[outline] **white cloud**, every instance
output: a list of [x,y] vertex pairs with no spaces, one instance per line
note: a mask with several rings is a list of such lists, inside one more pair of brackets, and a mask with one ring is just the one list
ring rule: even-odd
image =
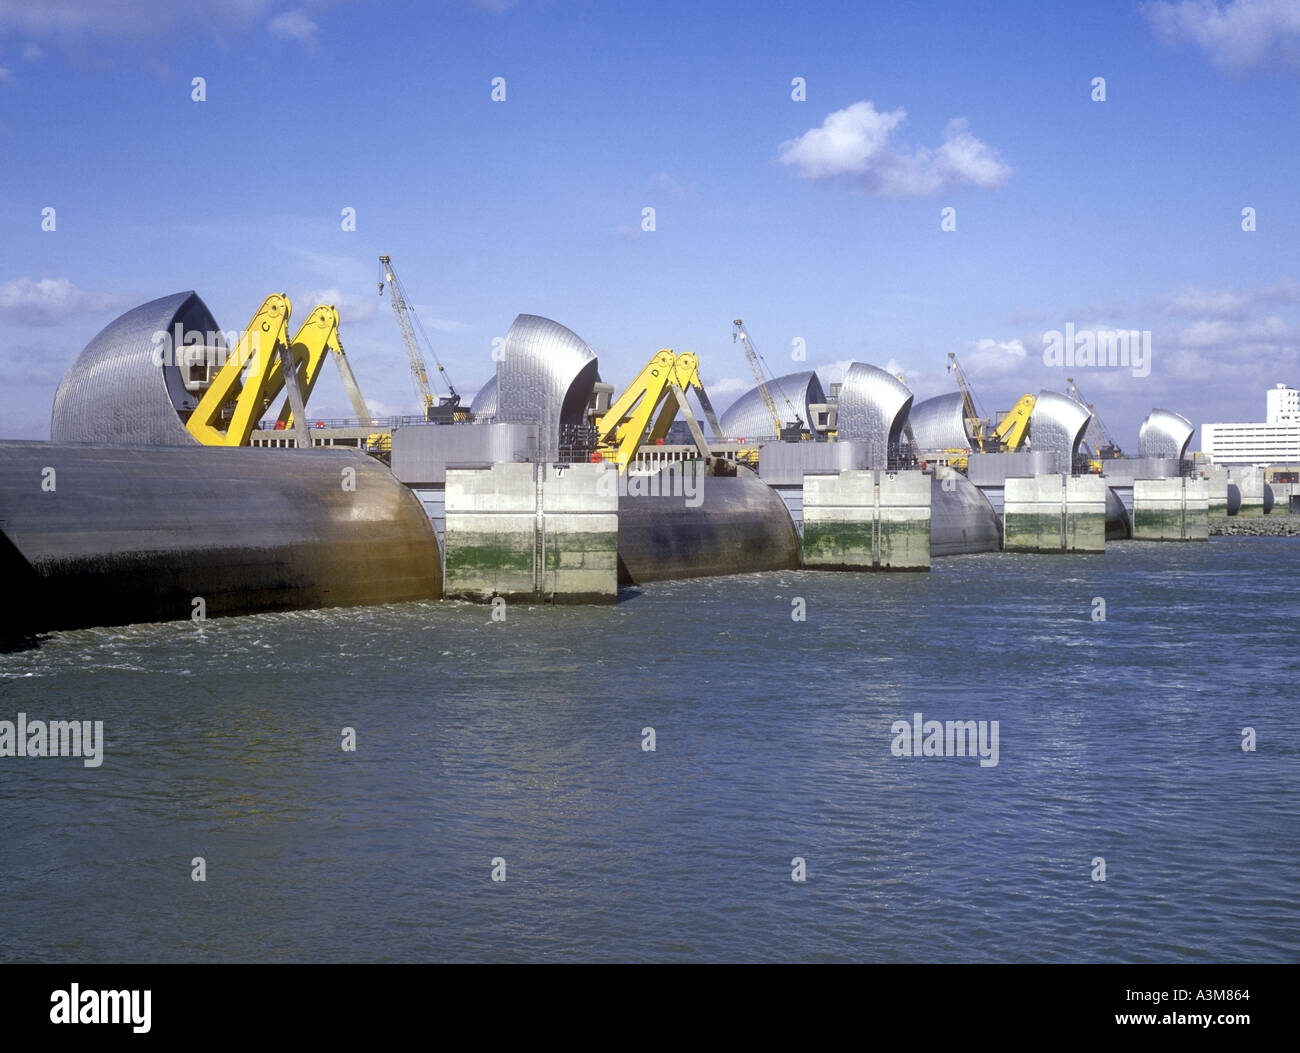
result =
[[1208,290],[1197,287],[1185,287],[1163,302],[1163,308],[1166,313],[1177,316],[1207,318],[1242,318],[1256,305],[1268,303],[1295,304],[1300,302],[1300,282],[1284,277],[1271,284],[1254,290],[1242,291],[1228,289]]
[[693,187],[678,180],[672,175],[664,170],[653,174],[648,181],[648,189],[664,191],[674,197],[681,198],[692,196]]
[[[405,403],[388,402],[384,400],[367,397],[365,401],[367,407],[370,411],[372,418],[385,418],[406,415],[412,412],[410,405]],[[350,418],[353,414],[349,405],[347,412],[338,415]]]
[[15,79],[12,71],[4,67],[0,67],[0,83],[13,83]]
[[54,326],[59,324],[70,314],[124,307],[126,303],[122,298],[114,295],[93,295],[78,288],[66,277],[36,281],[23,277],[0,285],[0,317],[17,323],[35,326]]
[[854,359],[843,359],[834,361],[826,365],[817,367],[816,370],[823,385],[824,390],[829,394],[830,384],[842,382],[848,370],[854,363]]
[[1224,317],[1239,317],[1244,314],[1251,301],[1251,297],[1229,290],[1213,291],[1190,287],[1179,290],[1167,303],[1165,309],[1170,314],[1186,316],[1199,316],[1208,315]]
[[1026,363],[1027,351],[1023,342],[1018,338],[1005,341],[998,341],[986,337],[975,341],[970,352],[962,355],[960,360],[964,371],[972,375],[994,376],[1021,372]]
[[1255,298],[1257,302],[1274,302],[1290,304],[1300,304],[1300,282],[1284,277],[1272,284],[1263,287],[1256,293]]
[[445,333],[456,333],[470,329],[471,325],[459,321],[434,317],[427,317],[421,316],[420,320],[423,325],[429,329]]
[[44,55],[43,49],[37,43],[33,42],[28,44],[23,48],[22,55],[26,61],[39,61]]
[[921,377],[919,371],[906,368],[898,362],[895,358],[891,357],[881,368],[891,375],[902,380],[902,382],[911,386],[911,382]]
[[[155,40],[165,34],[213,25],[239,32],[251,32],[272,9],[272,0],[189,0],[185,4],[172,0],[48,0],[0,0],[0,32],[12,31],[28,37],[65,42],[81,42],[98,37],[144,40]],[[28,47],[31,59],[39,58],[39,45],[33,41]]]
[[[81,0],[42,0],[38,4],[22,0],[0,0],[0,29],[11,29],[33,36],[74,37],[99,34],[121,37],[154,32],[158,27],[171,23],[179,13],[179,6],[172,0],[99,0],[93,4]],[[203,14],[221,14],[222,5],[212,0],[199,5],[206,9]]]
[[1219,319],[1204,319],[1196,321],[1172,335],[1171,344],[1177,348],[1199,351],[1212,350],[1225,358],[1264,351],[1280,353],[1289,351],[1293,353],[1300,334],[1300,328],[1289,326],[1280,316],[1272,315],[1247,324],[1232,324]]
[[358,322],[367,321],[375,317],[379,300],[377,296],[358,296],[343,292],[337,286],[323,289],[303,289],[290,300],[294,306],[293,314],[301,320],[306,319],[314,306],[321,304],[333,305],[338,309],[340,316],[340,325],[345,326],[350,322]]
[[755,385],[753,381],[735,377],[728,377],[707,382],[704,387],[716,407],[718,399],[733,399],[743,394]]
[[798,165],[802,177],[815,179],[847,175],[863,175],[886,153],[889,137],[906,116],[902,109],[880,114],[869,99],[828,114],[821,127],[810,130],[800,137],[781,144],[782,163]]
[[280,14],[272,19],[268,26],[271,34],[280,38],[295,40],[311,51],[316,46],[319,27],[307,14],[304,9],[297,9]]
[[1201,48],[1217,68],[1234,72],[1282,63],[1300,70],[1300,5],[1294,0],[1236,0],[1223,4],[1210,0],[1158,1],[1141,5],[1142,12],[1158,36],[1168,43],[1178,44],[1190,42]]
[[1230,341],[1238,331],[1238,327],[1221,320],[1202,319],[1195,322],[1179,331],[1174,338],[1176,346],[1188,349],[1201,349],[1220,346]]
[[909,148],[890,145],[895,131],[906,120],[906,110],[878,111],[868,99],[827,115],[822,125],[780,145],[780,162],[797,167],[801,176],[810,179],[843,179],[879,196],[925,196],[960,187],[998,189],[1004,185],[1011,172],[995,151],[969,132],[965,119],[951,119],[943,131],[943,144],[934,151],[924,147]]

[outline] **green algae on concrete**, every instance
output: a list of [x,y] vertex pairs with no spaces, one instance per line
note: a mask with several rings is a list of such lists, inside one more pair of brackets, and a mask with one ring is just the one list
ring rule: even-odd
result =
[[1004,491],[1004,550],[1020,552],[1102,552],[1105,548],[1106,514],[1106,485],[1102,477],[1091,475],[1073,477],[1050,474],[1030,477],[1007,477]]
[[915,471],[899,472],[851,469],[833,473],[809,473],[804,476],[803,511],[803,562],[809,568],[843,570],[927,570],[930,566],[930,476]]
[[617,597],[618,539],[616,488],[605,485],[605,474],[617,470],[610,465],[501,462],[485,468],[447,470],[444,594],[451,597],[485,601],[495,596],[527,602],[573,603],[614,602]]
[[1145,479],[1134,480],[1133,503],[1133,536],[1134,540],[1170,541],[1207,540],[1209,532],[1209,483],[1206,479],[1184,478]]

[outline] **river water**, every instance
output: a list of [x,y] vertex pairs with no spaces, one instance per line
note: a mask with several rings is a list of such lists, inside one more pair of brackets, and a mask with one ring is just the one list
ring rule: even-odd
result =
[[[1224,538],[1201,544],[1112,543],[1104,556],[981,555],[938,560],[930,574],[779,573],[666,583],[626,592],[615,607],[509,607],[499,622],[485,605],[426,603],[55,633],[31,649],[0,655],[0,719],[103,721],[102,765],[71,757],[0,757],[0,960],[114,961],[735,960],[994,961],[1293,961],[1300,956],[1300,672],[1295,538]],[[902,756],[895,721],[908,725],[923,720],[998,722],[997,764],[972,756]]]

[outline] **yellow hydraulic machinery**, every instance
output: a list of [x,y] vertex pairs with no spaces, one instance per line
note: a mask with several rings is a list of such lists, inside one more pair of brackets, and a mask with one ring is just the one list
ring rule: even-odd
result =
[[1036,396],[1029,394],[1022,396],[996,426],[990,434],[990,445],[999,452],[1013,452],[1021,448],[1028,436],[1033,412],[1036,405]]
[[741,319],[734,319],[733,324],[733,343],[739,338],[756,381],[757,389],[771,419],[776,433],[780,438],[803,438],[805,430],[802,418],[788,398],[783,398],[793,417],[793,421],[784,426],[764,372],[762,360],[747,333]]
[[967,471],[969,463],[969,451],[965,448],[947,448],[942,451],[947,457],[947,463],[952,467],[963,473]]
[[1067,393],[1077,401],[1086,405],[1091,415],[1085,436],[1085,440],[1089,448],[1090,458],[1089,462],[1090,470],[1096,474],[1101,474],[1104,460],[1120,458],[1123,454],[1121,449],[1113,442],[1091,403],[1086,400],[1070,376],[1067,380]]
[[204,445],[247,446],[255,427],[283,390],[289,391],[278,415],[277,429],[296,430],[299,447],[312,444],[305,425],[305,408],[328,352],[332,355],[359,421],[369,421],[369,413],[339,339],[339,312],[331,305],[318,305],[292,340],[286,339],[292,304],[284,293],[268,297],[245,331],[239,343],[227,353],[226,360],[215,373],[185,425],[192,435]]
[[[310,398],[328,351],[333,358],[358,421],[364,423],[370,419],[370,414],[342,346],[339,334],[339,313],[333,305],[317,305],[290,343],[289,352],[297,368],[299,389],[304,403]],[[284,382],[281,361],[273,363],[267,379],[269,396],[273,399]],[[279,413],[277,427],[291,429],[294,424],[293,407],[287,398]]]
[[[388,255],[381,255],[379,259],[381,267],[378,293],[382,296],[386,286],[391,290],[390,302],[402,336],[413,381],[418,395],[422,401],[425,419],[449,422],[470,420],[468,410],[460,410],[460,398],[408,300],[404,287]],[[448,388],[449,396],[439,399],[431,389],[427,370],[416,332],[417,328]]]
[[[1022,447],[1028,437],[1033,412],[1037,398],[1029,393],[1019,399],[1013,407],[981,442],[981,452],[1014,452]],[[969,451],[965,449],[948,448],[943,451],[947,456],[947,464],[965,473],[969,465]]]
[[721,429],[698,372],[698,357],[690,352],[676,354],[670,349],[660,349],[633,381],[612,403],[608,411],[596,420],[599,452],[608,460],[616,461],[620,473],[625,473],[644,443],[661,443],[680,410],[684,417],[696,446],[706,461],[712,456],[712,451],[687,398],[687,391],[694,387],[714,436],[720,436]]
[[[280,385],[285,384],[281,357],[287,350],[287,324],[292,309],[288,297],[284,293],[268,296],[249,324],[236,347],[229,352],[225,362],[214,377],[186,422],[187,429],[201,444],[217,446],[247,446],[252,432],[278,390],[271,392],[268,383],[272,369],[280,364]],[[292,371],[291,394],[297,392],[297,372]]]

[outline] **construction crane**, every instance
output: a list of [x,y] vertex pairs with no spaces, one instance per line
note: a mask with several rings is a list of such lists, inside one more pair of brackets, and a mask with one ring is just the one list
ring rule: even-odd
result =
[[757,384],[757,388],[773,424],[776,435],[783,439],[789,437],[792,431],[795,438],[801,437],[804,429],[804,421],[783,393],[783,399],[793,415],[793,424],[784,427],[764,373],[761,357],[753,345],[744,327],[742,319],[734,319],[733,324],[733,344],[739,337]]
[[[1020,449],[1026,442],[1037,398],[1030,394],[1023,395],[994,427],[989,427],[993,422],[980,411],[972,389],[954,353],[949,352],[947,371],[952,373],[962,398],[963,414],[972,445],[978,452],[1013,452]],[[968,451],[954,448],[943,451],[950,456],[948,463],[962,471],[968,469]]]
[[[422,401],[426,420],[460,420],[468,415],[458,411],[460,399],[448,374],[436,354],[409,302],[404,288],[388,255],[380,255],[379,260],[381,265],[379,293],[382,297],[386,284],[391,290],[390,302],[406,348],[410,369],[417,393]],[[436,363],[438,372],[442,374],[450,395],[440,400],[431,389],[425,362],[416,333],[417,328]]]
[[975,447],[980,452],[984,452],[984,435],[988,420],[979,411],[976,405],[973,392],[969,385],[954,353],[949,351],[947,371],[953,373],[957,385],[963,400],[963,412],[967,422],[967,427]]
[[1089,464],[1092,471],[1097,474],[1102,473],[1104,460],[1119,458],[1123,456],[1122,451],[1113,441],[1096,412],[1092,403],[1087,402],[1071,376],[1067,378],[1067,393],[1077,401],[1085,405],[1090,413],[1090,417],[1085,437],[1091,455]]

